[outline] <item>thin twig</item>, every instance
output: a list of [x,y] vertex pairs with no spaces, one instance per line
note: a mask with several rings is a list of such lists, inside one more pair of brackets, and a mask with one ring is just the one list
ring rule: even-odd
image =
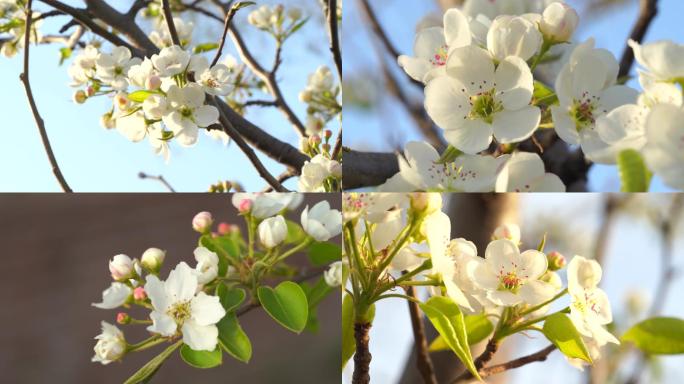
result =
[[242,105],[244,107],[254,106],[263,107],[273,107],[278,105],[273,101],[269,100],[247,100],[249,101],[245,101]]
[[32,91],[29,74],[30,60],[29,52],[30,50],[30,38],[32,33],[31,29],[33,20],[32,19],[33,14],[32,9],[32,0],[28,0],[26,10],[27,13],[25,26],[26,28],[24,39],[24,58],[23,73],[19,76],[24,86],[31,110],[40,133],[41,139],[51,165],[53,173],[64,192],[71,193],[72,190],[65,179],[58,164],[49,141],[44,122],[38,110]]
[[[412,326],[414,338],[414,343],[416,355],[416,364],[425,384],[437,384],[437,380],[429,350],[427,339],[425,332],[425,327],[418,304],[411,300],[407,300]],[[415,287],[410,286],[405,288],[407,296],[416,297]]]
[[[481,378],[487,377],[513,369],[518,368],[531,363],[545,361],[550,353],[556,349],[555,345],[550,345],[545,348],[535,353],[504,363],[485,368],[479,368],[478,372]],[[451,382],[455,384],[461,381],[472,378],[472,376],[468,370]]]
[[173,44],[179,46],[181,45],[180,41],[175,25],[170,5],[169,0],[162,0],[162,7],[165,20],[168,27],[169,31]]
[[[651,24],[657,14],[657,0],[640,0],[640,8],[639,15],[634,26],[630,34],[630,38],[636,42],[641,43]],[[632,48],[628,45],[626,45],[620,62],[620,68],[618,78],[621,78],[629,75],[635,58]]]
[[141,179],[147,179],[156,180],[163,184],[170,192],[175,193],[176,191],[164,177],[163,175],[154,176],[152,175],[145,174],[144,172],[140,172],[137,176]]
[[337,12],[337,0],[328,0],[327,7],[327,17],[330,39],[330,49],[333,56],[340,80],[342,80],[342,57],[339,36],[339,32]]
[[227,12],[225,16],[224,28],[218,49],[214,58],[211,63],[210,67],[215,66],[218,62],[222,54],[223,48],[224,48],[229,28],[234,17],[238,10],[242,8],[242,3],[237,3],[231,7]]
[[[287,170],[279,175],[277,178],[278,182],[282,184],[283,183],[288,180],[296,176],[291,170]],[[261,192],[271,192],[273,191],[273,187],[270,186],[266,188]]]
[[332,156],[331,156],[333,160],[337,160],[340,156],[342,150],[343,142],[343,129],[341,125],[336,139],[334,148],[333,149]]

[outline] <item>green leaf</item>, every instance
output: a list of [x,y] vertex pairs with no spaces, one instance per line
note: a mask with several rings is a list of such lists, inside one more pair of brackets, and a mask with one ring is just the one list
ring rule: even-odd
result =
[[143,90],[138,90],[127,95],[128,99],[134,102],[141,103],[143,102],[150,96],[157,93],[158,92]]
[[229,287],[222,283],[217,286],[216,290],[216,294],[219,296],[221,304],[222,304],[226,312],[230,312],[236,310],[244,300],[246,296],[244,289],[239,288]]
[[449,347],[459,358],[472,375],[479,380],[481,379],[473,361],[468,342],[464,317],[458,305],[448,298],[440,296],[435,296],[430,298],[427,302],[420,304],[420,307]]
[[180,354],[183,360],[192,367],[203,369],[212,368],[222,364],[222,354],[221,349],[217,347],[214,351],[197,351],[184,344],[180,350]]
[[257,291],[259,300],[266,312],[275,320],[284,327],[294,332],[299,333],[305,328],[308,315],[308,304],[306,295],[299,285],[290,281],[281,282],[275,289],[267,286],[259,287]]
[[292,28],[288,34],[288,36],[290,36],[295,33],[300,29],[308,22],[309,18],[307,18],[298,23],[294,26]]
[[341,260],[341,248],[339,245],[328,242],[317,242],[310,245],[308,251],[308,257],[311,263],[315,266],[323,266]]
[[342,317],[341,321],[342,325],[342,369],[353,355],[355,351],[354,324],[354,305],[352,296],[348,294],[345,294],[342,303]]
[[192,49],[194,54],[198,54],[212,51],[218,48],[219,44],[217,43],[203,43],[205,44],[200,44],[196,46]]
[[65,62],[64,61],[71,57],[72,53],[72,49],[68,47],[63,47],[61,48],[60,49],[60,58],[59,65],[61,65]]
[[680,354],[684,353],[684,320],[678,318],[666,317],[656,317],[647,319],[637,324],[631,328],[622,336],[622,340],[634,343],[636,347],[648,354]]
[[320,278],[315,285],[311,285],[304,282],[300,283],[300,285],[306,294],[309,307],[309,317],[308,315],[306,330],[312,332],[316,332],[318,329],[317,312],[317,308],[320,302],[330,293],[337,290],[331,287],[326,283],[324,278]]
[[537,105],[541,104],[546,105],[553,105],[558,103],[558,98],[554,91],[549,87],[542,83],[538,81],[534,81],[533,101],[533,105]]
[[651,181],[651,174],[646,165],[641,155],[638,151],[631,149],[622,150],[618,155],[617,162],[621,183],[621,192],[647,192]]
[[[466,327],[468,344],[471,346],[482,341],[490,335],[493,332],[494,326],[485,314],[481,314],[479,315],[468,315],[464,317]],[[445,342],[443,337],[440,335],[433,340],[429,347],[429,351],[438,351],[450,349],[447,343]]]
[[219,332],[219,344],[224,350],[236,359],[247,364],[251,358],[252,352],[252,348],[250,340],[241,327],[235,312],[229,312],[217,325]]
[[591,364],[593,363],[586,346],[581,336],[568,316],[562,313],[555,313],[545,320],[543,328],[543,332],[547,339],[553,343],[562,353],[571,358],[576,358],[581,359]]
[[284,241],[285,244],[290,244],[301,243],[307,236],[306,234],[300,225],[290,220],[286,220],[287,228],[288,232],[286,237]]
[[165,360],[169,358],[172,353],[182,345],[183,345],[182,341],[179,341],[174,344],[170,346],[161,353],[148,362],[135,373],[124,382],[124,384],[133,384],[144,383],[148,381],[157,371],[161,366]]

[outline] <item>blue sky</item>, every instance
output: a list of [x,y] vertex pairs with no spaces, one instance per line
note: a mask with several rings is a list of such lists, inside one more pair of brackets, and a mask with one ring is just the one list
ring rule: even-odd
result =
[[[65,177],[76,192],[143,192],[166,191],[162,185],[154,181],[137,179],[138,172],[164,176],[178,191],[203,192],[212,184],[222,180],[237,180],[249,190],[256,191],[266,186],[237,146],[231,145],[227,148],[202,133],[196,147],[185,148],[172,144],[171,160],[168,164],[160,157],[153,154],[147,141],[135,144],[128,141],[116,131],[107,131],[99,126],[99,118],[110,106],[110,100],[99,97],[80,106],[71,101],[73,89],[68,86],[70,80],[67,74],[68,62],[59,68],[59,45],[35,47],[31,49],[31,80],[38,107],[45,121],[52,146]],[[0,148],[0,192],[38,192],[61,191],[52,173],[19,78],[23,66],[20,54],[12,59],[0,58],[0,81],[3,85],[0,94],[0,111],[3,116],[0,126],[5,135]],[[322,64],[333,65],[328,49],[328,39],[317,0],[302,0],[292,2],[302,6],[312,19],[298,34],[286,43],[279,79],[285,96],[301,119],[305,119],[306,107],[297,100],[297,93],[305,87],[308,74]],[[282,140],[297,145],[299,137],[276,109],[253,109],[247,117],[268,132]],[[236,20],[256,57],[269,66],[272,61],[273,45],[270,37],[247,24],[245,20],[249,10],[243,10]],[[203,43],[218,39],[223,26],[213,21],[203,21],[196,31],[194,43]],[[46,21],[42,29],[43,33],[53,33],[69,19],[63,17]],[[284,171],[284,167],[261,155],[262,160],[275,176]],[[291,180],[284,185],[290,189],[296,189],[296,180]],[[224,52],[235,54],[233,46],[229,41]],[[64,1],[73,5],[81,5],[81,1]],[[267,95],[257,95],[256,98],[267,99]],[[259,1],[261,5],[277,1]],[[116,4],[131,4],[123,1]]]
[[[356,149],[368,149],[389,151],[411,140],[421,139],[405,109],[393,100],[382,102],[378,108],[371,110],[362,110],[351,108],[345,109],[345,144]],[[437,10],[436,1],[413,1],[409,7],[402,0],[386,0],[381,8],[375,1],[376,13],[399,51],[403,53],[411,53],[415,34],[415,26],[426,15]],[[596,38],[596,46],[610,50],[616,57],[620,57],[637,12],[637,1],[629,1],[629,5],[612,10],[598,18],[584,19],[580,23],[580,29],[576,35],[576,41],[583,41],[590,37]],[[345,38],[343,42],[345,52],[358,52],[353,55],[345,54],[345,73],[371,72],[377,77],[378,57],[369,38],[369,29],[358,27],[364,20],[360,14],[355,2],[347,2],[344,13]],[[661,11],[645,40],[671,39],[682,43],[680,15],[684,14],[684,2],[675,0],[663,0],[659,2]],[[619,191],[619,179],[616,167],[612,166],[598,165],[591,170],[589,188],[593,191]],[[412,86],[406,87],[416,101],[421,102],[423,97],[421,91]],[[669,191],[656,177],[652,185],[652,191]],[[576,0],[568,2],[581,5],[585,2]],[[637,81],[632,81],[628,84],[638,88]],[[396,77],[406,84],[405,76]]]

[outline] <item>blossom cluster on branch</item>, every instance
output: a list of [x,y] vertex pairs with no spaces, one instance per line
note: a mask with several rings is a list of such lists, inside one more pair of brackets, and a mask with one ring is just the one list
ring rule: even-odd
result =
[[[97,336],[93,361],[106,364],[123,359],[127,354],[145,350],[160,344],[172,344],[131,377],[128,382],[145,382],[171,353],[179,349],[182,358],[191,366],[209,368],[220,365],[224,351],[241,362],[249,362],[252,352],[251,342],[239,324],[238,317],[253,308],[262,307],[274,320],[287,329],[297,333],[316,329],[316,306],[342,282],[341,249],[329,240],[341,233],[342,219],[340,212],[331,208],[326,200],[302,210],[299,224],[286,218],[287,213],[296,210],[303,200],[303,195],[274,193],[262,194],[239,193],[232,196],[233,205],[244,218],[247,230],[246,239],[236,224],[219,223],[214,232],[214,220],[210,212],[200,212],[192,219],[192,228],[201,235],[194,253],[196,263],[194,267],[183,261],[175,266],[166,279],[160,274],[166,259],[166,251],[156,248],[147,249],[139,259],[120,254],[110,260],[109,269],[113,282],[102,294],[102,301],[92,305],[105,310],[125,308],[115,316],[119,325],[145,325],[151,337],[138,343],[130,343],[121,329],[107,321],[102,321],[102,333]],[[288,263],[290,257],[301,252],[307,253],[312,267],[323,268],[319,274],[300,278],[299,268]],[[285,278],[273,289],[264,282],[275,277]],[[318,276],[317,283],[311,284],[304,281]],[[136,312],[147,313],[138,318]]]
[[[397,63],[413,80],[424,84],[424,106],[428,116],[442,131],[449,148],[440,154],[427,143],[408,143],[399,160],[399,172],[379,188],[385,191],[435,191],[564,192],[565,186],[559,177],[545,172],[543,158],[520,144],[530,141],[544,153],[534,134],[541,130],[554,129],[557,136],[568,145],[580,147],[585,159],[596,163],[618,164],[623,190],[634,192],[648,190],[653,172],[671,188],[684,188],[684,169],[681,156],[684,148],[684,127],[681,123],[684,70],[684,47],[670,41],[659,41],[641,45],[633,40],[628,43],[641,67],[638,80],[642,90],[638,91],[624,84],[627,79],[618,79],[619,65],[612,53],[605,49],[595,47],[593,38],[575,45],[570,41],[579,22],[578,13],[565,2],[533,1],[502,2],[467,1],[463,7],[446,10],[440,25],[422,24],[416,36],[413,56],[401,55]],[[536,69],[552,61],[561,64],[552,88],[544,83],[544,77]]]

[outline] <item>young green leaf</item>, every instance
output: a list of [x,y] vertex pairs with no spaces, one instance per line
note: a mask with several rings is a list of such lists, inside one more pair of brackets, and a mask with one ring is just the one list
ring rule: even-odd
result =
[[352,357],[355,351],[354,324],[354,305],[352,296],[345,294],[342,301],[342,317],[341,321],[342,325],[342,369],[346,365],[347,361]]
[[546,319],[544,323],[543,330],[544,335],[564,354],[568,357],[582,359],[590,364],[594,363],[580,334],[568,316],[562,313],[555,313]]
[[637,324],[631,328],[622,336],[622,340],[634,343],[636,347],[648,354],[684,354],[684,320],[678,318],[666,317],[656,317],[647,319]]
[[148,362],[135,373],[124,382],[124,384],[135,384],[144,383],[148,381],[157,371],[161,366],[165,360],[169,358],[172,353],[179,348],[183,344],[182,339],[174,344],[168,347],[161,353]]
[[204,43],[198,45],[193,48],[193,52],[194,54],[198,54],[212,51],[218,48],[219,44],[217,43]]
[[652,175],[646,166],[641,154],[637,151],[632,149],[626,149],[618,154],[617,162],[621,183],[621,192],[646,192],[648,191]]
[[463,154],[463,152],[451,145],[449,145],[436,162],[438,164],[445,164],[450,163],[457,159],[457,158]]
[[299,224],[290,220],[286,220],[287,230],[287,235],[284,241],[285,244],[290,244],[301,243],[306,238],[306,234]]
[[250,340],[241,327],[235,312],[229,312],[217,325],[219,332],[219,344],[224,350],[239,361],[246,363],[251,359],[252,352],[252,348]]
[[156,93],[156,92],[144,90],[138,90],[127,95],[128,99],[134,102],[141,103],[145,101],[148,97]]
[[229,287],[222,283],[217,286],[216,290],[216,294],[219,296],[221,304],[222,304],[226,312],[230,312],[236,310],[244,300],[246,296],[246,294],[244,290],[240,288]]
[[310,245],[308,251],[308,257],[311,263],[315,266],[324,266],[341,259],[341,248],[339,245],[327,242],[317,242]]
[[308,315],[308,304],[306,295],[299,285],[290,281],[285,281],[280,284],[274,289],[270,287],[266,286],[259,287],[257,291],[259,300],[265,311],[275,320],[284,327],[294,332],[299,333],[305,328]]
[[442,336],[444,341],[457,356],[474,377],[481,381],[481,379],[473,361],[468,342],[464,317],[459,307],[450,298],[439,296],[435,296],[430,298],[427,302],[420,304],[420,307],[438,332]]
[[558,97],[551,88],[542,83],[538,81],[534,81],[533,102],[534,105],[540,105],[538,104],[549,105],[555,105],[558,101]]
[[180,350],[180,354],[183,360],[192,367],[203,369],[213,368],[222,364],[222,354],[221,349],[217,347],[214,351],[197,351],[184,344]]
[[[466,327],[468,344],[471,346],[482,341],[490,335],[493,332],[494,326],[484,313],[479,315],[468,315],[464,317]],[[440,335],[432,341],[429,347],[429,351],[438,351],[450,349],[443,337]]]

